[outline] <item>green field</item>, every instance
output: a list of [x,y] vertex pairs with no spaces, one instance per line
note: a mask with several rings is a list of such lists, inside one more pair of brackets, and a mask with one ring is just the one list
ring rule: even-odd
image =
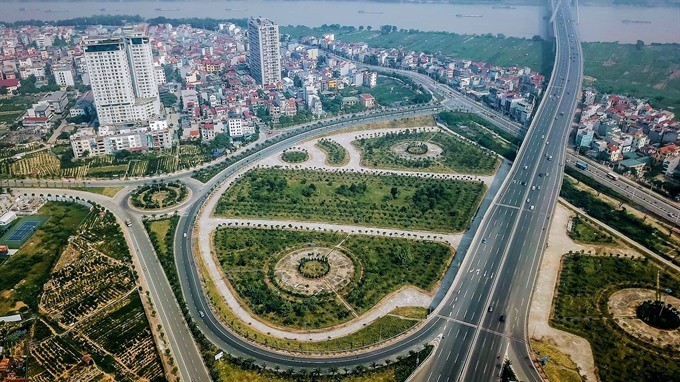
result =
[[677,264],[680,260],[678,257],[680,251],[664,232],[625,210],[621,209],[602,200],[592,193],[578,189],[571,180],[565,178],[559,195],[575,206],[584,210],[589,216],[607,224],[607,225],[658,254],[673,260]]
[[450,129],[456,133],[486,148],[495,152],[509,160],[514,160],[517,152],[520,140],[499,129],[489,122],[480,117],[475,114],[468,113],[446,112],[441,112],[438,116],[441,121]]
[[353,259],[355,271],[354,277],[347,286],[336,292],[359,314],[369,309],[391,292],[409,284],[429,291],[443,274],[451,254],[447,247],[437,243],[385,237],[376,237],[324,232],[307,232],[267,229],[245,228],[223,228],[216,231],[214,247],[219,261],[230,282],[241,298],[254,313],[276,324],[303,329],[328,327],[353,318],[350,311],[346,309],[334,294],[323,294],[312,296],[294,295],[275,286],[273,267],[278,260],[294,248],[304,247],[311,242],[316,246],[332,248],[340,244]]
[[[551,319],[551,325],[585,338],[589,341],[593,352],[597,372],[602,381],[666,381],[677,380],[677,376],[680,372],[680,363],[671,358],[671,354],[660,348],[652,348],[648,345],[642,346],[630,337],[612,321],[606,306],[609,296],[617,290],[629,287],[643,287],[652,288],[656,283],[658,267],[645,259],[629,259],[623,258],[572,254],[564,257],[553,313]],[[662,287],[680,291],[680,278],[661,270],[660,282]]]
[[[454,172],[466,174],[492,174],[499,163],[498,157],[493,153],[466,142],[456,137],[441,131],[434,132],[418,133],[407,131],[408,132],[391,133],[375,138],[363,138],[353,142],[361,151],[361,162],[364,166],[376,168],[383,168],[399,170],[411,170],[416,169],[429,172]],[[392,150],[395,145],[414,141],[433,143],[443,149],[441,156],[432,158],[407,157]]]
[[14,123],[16,119],[22,116],[31,105],[37,101],[37,97],[27,95],[25,96],[15,96],[5,99],[0,99],[0,126],[4,123],[10,125]]
[[338,40],[345,42],[365,42],[372,47],[393,48],[402,48],[409,51],[432,53],[440,52],[458,59],[468,59],[474,61],[485,61],[492,65],[507,66],[528,66],[544,75],[548,75],[552,69],[553,53],[551,43],[541,40],[537,40],[487,35],[462,35],[444,32],[426,32],[401,30],[384,35],[377,31],[363,31],[353,30],[336,26],[312,28],[301,26],[291,26],[281,27],[281,33],[290,35],[294,38],[311,35],[319,37],[325,33],[335,33]]
[[[672,107],[676,110],[680,109],[680,44],[668,44],[650,45],[639,48],[634,44],[596,43],[584,43],[583,47],[584,61],[584,75],[596,79],[592,84],[599,92],[614,94],[626,94],[638,97],[649,98],[653,107],[658,108],[665,108]],[[586,84],[591,82],[587,77]]]
[[400,80],[395,78],[384,76],[378,76],[377,84],[374,88],[362,87],[364,86],[358,88],[360,93],[367,93],[372,95],[375,99],[377,104],[383,106],[390,107],[402,105],[409,105],[414,96],[417,94],[411,87]]
[[448,232],[459,232],[467,229],[486,188],[483,183],[396,175],[373,175],[350,173],[338,173],[304,170],[256,169],[248,172],[233,184],[221,197],[216,208],[216,215],[228,217],[246,218],[250,217],[316,221],[385,227],[420,229]]
[[22,245],[18,252],[0,265],[0,316],[9,313],[19,311],[35,311],[43,285],[49,279],[51,270],[58,258],[70,235],[74,234],[80,223],[84,220],[88,213],[88,209],[80,204],[48,202],[38,211],[38,216],[45,216],[50,218],[34,235],[31,239]]
[[614,242],[613,238],[611,236],[583,218],[577,215],[572,220],[572,230],[568,233],[571,238],[579,242],[589,244],[610,244]]

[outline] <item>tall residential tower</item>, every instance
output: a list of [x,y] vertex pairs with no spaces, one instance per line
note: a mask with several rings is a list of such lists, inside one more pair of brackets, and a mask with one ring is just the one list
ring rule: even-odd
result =
[[248,36],[249,46],[248,63],[250,68],[251,76],[260,84],[273,84],[281,81],[281,64],[279,42],[279,26],[269,19],[259,17],[257,18],[251,18],[248,23]]
[[155,77],[151,48],[148,37],[140,34],[129,34],[122,36],[91,38],[85,40],[85,57],[100,125],[120,124],[131,122],[146,121],[160,114],[160,102],[158,88]]

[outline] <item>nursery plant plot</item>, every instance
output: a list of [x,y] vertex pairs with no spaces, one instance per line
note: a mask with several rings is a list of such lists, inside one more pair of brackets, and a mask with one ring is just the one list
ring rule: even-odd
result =
[[462,181],[389,174],[373,175],[344,172],[340,173],[306,170],[256,169],[248,172],[222,195],[216,207],[216,214],[228,217],[251,217],[301,221],[305,220],[399,228],[420,229],[447,232],[459,232],[467,229],[486,188],[481,182]]
[[431,290],[443,274],[452,255],[451,249],[439,243],[388,237],[350,236],[340,233],[281,230],[273,227],[249,228],[237,228],[227,227],[216,230],[214,245],[218,259],[228,279],[240,297],[254,313],[276,324],[305,329],[325,327],[346,321],[354,317],[345,306],[339,303],[334,293],[321,293],[311,296],[297,294],[281,288],[276,281],[273,270],[275,264],[292,251],[319,248],[334,248],[341,243],[340,251],[351,257],[354,271],[348,283],[335,292],[359,314],[369,309],[390,293],[406,285],[411,285],[424,290]]
[[48,151],[39,151],[39,152],[28,154],[19,160],[3,162],[4,166],[0,166],[5,169],[0,172],[10,176],[35,176],[46,177],[55,176],[60,174],[60,163],[59,159]]
[[[434,132],[426,132],[404,131],[406,132],[390,133],[375,138],[363,138],[353,142],[362,152],[361,164],[368,167],[403,170],[417,170],[432,172],[453,172],[471,174],[492,174],[500,162],[497,156],[492,152],[448,134],[440,131]],[[426,142],[434,145],[441,153],[435,156],[430,155],[426,152],[399,152],[400,144],[406,144],[410,142],[417,143]]]

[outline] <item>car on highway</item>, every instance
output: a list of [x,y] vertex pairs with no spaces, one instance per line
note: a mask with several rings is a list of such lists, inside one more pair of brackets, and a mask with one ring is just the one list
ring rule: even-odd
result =
[[502,323],[504,323],[506,318],[505,315],[501,315],[499,318],[499,321]]
[[185,233],[187,232],[183,233],[183,237],[186,238],[187,237],[187,233]]
[[493,306],[490,305],[488,308],[488,312],[493,312]]
[[535,205],[531,205],[530,208],[531,211],[533,211],[535,207],[533,206]]
[[205,317],[205,313],[203,311],[199,311],[199,314],[201,318]]
[[487,239],[485,237],[483,240],[482,238],[482,243],[485,244],[487,243]]

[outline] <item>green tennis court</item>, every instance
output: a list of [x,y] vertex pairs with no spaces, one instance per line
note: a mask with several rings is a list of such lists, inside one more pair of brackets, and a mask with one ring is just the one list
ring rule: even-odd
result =
[[45,216],[24,216],[8,230],[0,239],[0,244],[4,244],[13,249],[18,249],[30,238],[49,217]]

